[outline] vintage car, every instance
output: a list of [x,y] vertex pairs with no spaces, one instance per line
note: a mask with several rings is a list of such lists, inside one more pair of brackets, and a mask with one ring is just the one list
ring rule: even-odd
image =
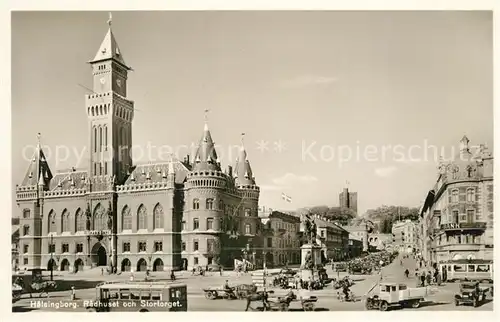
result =
[[426,296],[430,294],[428,287],[412,288],[408,288],[406,284],[386,283],[380,283],[379,290],[379,294],[377,294],[367,297],[366,302],[366,309],[370,310],[373,309],[378,309],[382,311],[386,311],[391,307],[407,307],[418,308]]
[[471,304],[475,307],[479,306],[486,298],[486,295],[489,289],[490,288],[484,288],[480,287],[479,282],[468,282],[460,284],[460,293],[455,295],[455,305],[458,306],[462,304]]

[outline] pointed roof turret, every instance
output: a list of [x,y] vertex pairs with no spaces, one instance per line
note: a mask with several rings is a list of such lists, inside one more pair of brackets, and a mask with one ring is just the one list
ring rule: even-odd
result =
[[220,168],[216,161],[218,158],[217,154],[215,150],[215,144],[211,136],[208,126],[208,114],[209,110],[207,108],[205,111],[205,122],[203,135],[200,141],[195,157],[195,161],[193,169],[194,171],[207,170],[220,170]]
[[108,22],[107,22],[109,26],[108,31],[105,36],[93,60],[88,63],[93,63],[97,62],[111,59],[117,62],[130,71],[131,68],[126,64],[121,51],[120,50],[117,42],[113,34],[111,26],[112,24],[112,17],[110,12],[109,17]]
[[244,137],[245,133],[242,133],[241,141],[242,141],[238,157],[236,161],[235,170],[236,185],[255,185],[255,179],[254,181],[252,170],[249,162],[247,159],[247,154],[244,145]]
[[41,146],[41,135],[39,132],[37,136],[38,142],[34,154],[30,161],[30,163],[25,176],[20,186],[25,186],[40,185],[41,183],[45,186],[53,177],[49,167],[45,156]]

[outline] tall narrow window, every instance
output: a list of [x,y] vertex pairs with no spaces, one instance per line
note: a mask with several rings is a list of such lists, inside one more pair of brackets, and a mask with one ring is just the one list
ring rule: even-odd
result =
[[206,199],[206,209],[208,210],[212,210],[213,208],[213,204],[214,200],[212,199]]
[[142,203],[138,209],[137,216],[138,214],[138,229],[147,229],[147,214],[146,209]]
[[48,217],[48,222],[49,232],[52,233],[56,233],[57,231],[56,221],[55,219],[56,215],[54,211],[52,209]]
[[474,190],[475,189],[467,189],[467,202],[474,202],[475,197]]
[[154,229],[157,229],[164,228],[163,225],[163,209],[161,205],[159,204],[157,204],[154,209]]
[[251,235],[251,228],[250,224],[246,224],[245,227],[245,234],[249,235],[250,233]]
[[68,232],[70,231],[69,222],[69,212],[66,210],[64,210],[61,217],[62,225],[62,232]]
[[108,142],[108,129],[106,125],[104,128],[104,150],[106,151],[109,149],[107,148]]
[[132,217],[130,209],[127,205],[125,205],[122,211],[122,230],[131,230],[132,228]]
[[199,229],[199,220],[198,218],[194,218],[193,221],[193,230]]
[[452,193],[452,202],[458,202],[459,200],[459,191],[457,190],[453,190]]
[[97,141],[98,134],[97,129],[98,128],[94,127],[94,152],[97,152],[98,140]]
[[102,127],[99,127],[99,151],[102,151],[103,139],[103,132],[102,134],[103,130]]
[[75,214],[75,218],[76,222],[75,225],[76,231],[85,231],[86,227],[85,228],[86,220],[84,213],[80,210],[82,209],[78,209]]
[[199,201],[198,199],[194,199],[193,202],[193,209],[195,209],[195,210],[199,209]]

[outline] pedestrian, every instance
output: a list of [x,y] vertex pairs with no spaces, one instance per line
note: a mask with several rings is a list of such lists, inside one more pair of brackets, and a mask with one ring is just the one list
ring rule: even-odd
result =
[[195,267],[193,267],[192,270],[192,275],[194,276],[196,271]]
[[420,277],[421,283],[421,287],[424,287],[425,286],[425,282],[426,276],[425,271],[423,271]]
[[427,274],[426,278],[427,284],[427,285],[431,285],[432,280],[432,276],[430,270]]
[[220,275],[221,277],[223,273],[223,269],[221,265],[219,269],[220,273]]

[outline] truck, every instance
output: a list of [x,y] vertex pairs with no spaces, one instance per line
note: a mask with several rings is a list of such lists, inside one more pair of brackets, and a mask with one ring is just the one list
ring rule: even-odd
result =
[[366,301],[366,309],[368,310],[377,309],[381,311],[386,311],[392,307],[403,307],[401,308],[409,307],[416,308],[420,307],[421,302],[430,294],[430,290],[428,287],[410,288],[405,284],[391,283],[379,283],[379,293],[371,296],[367,296]]

